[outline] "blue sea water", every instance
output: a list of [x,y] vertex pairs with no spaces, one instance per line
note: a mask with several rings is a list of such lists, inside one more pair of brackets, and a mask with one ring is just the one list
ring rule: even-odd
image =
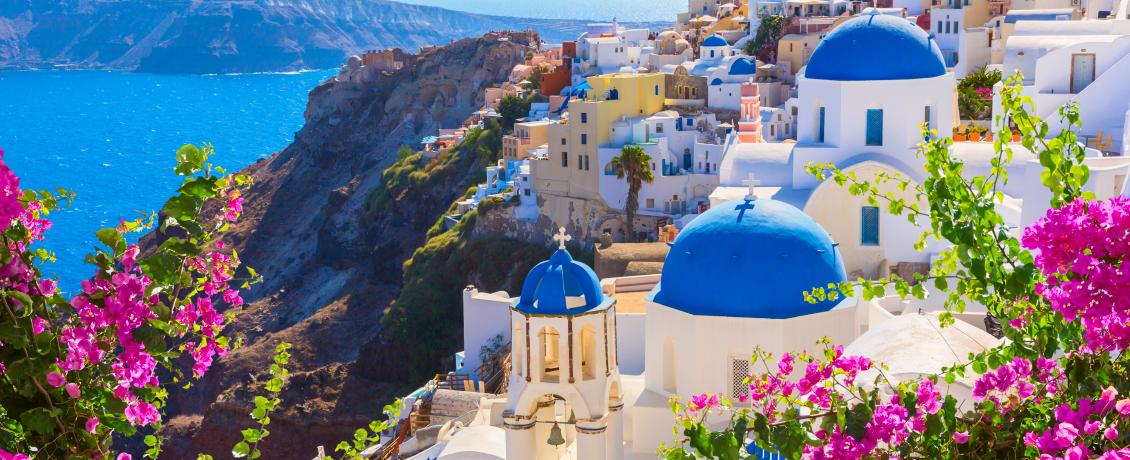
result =
[[173,173],[174,153],[182,144],[211,142],[217,151],[214,162],[230,170],[239,169],[288,145],[302,125],[308,91],[330,76],[334,71],[275,74],[220,75],[210,76],[162,75],[93,71],[41,71],[33,72],[0,72],[0,150],[5,150],[4,161],[20,177],[22,189],[72,188],[77,196],[72,207],[51,216],[54,225],[42,246],[57,253],[58,262],[44,266],[45,272],[59,276],[62,288],[73,293],[79,281],[90,276],[93,269],[81,261],[96,243],[94,233],[98,228],[116,225],[119,218],[135,218],[141,212],[157,211],[181,182]]
[[687,10],[688,4],[687,0],[572,0],[567,2],[515,0],[397,0],[403,3],[407,3],[440,7],[454,10],[493,15],[536,18],[561,19],[577,19],[599,21],[610,21],[613,17],[620,21],[643,22],[660,21],[671,22],[675,21],[677,13]]

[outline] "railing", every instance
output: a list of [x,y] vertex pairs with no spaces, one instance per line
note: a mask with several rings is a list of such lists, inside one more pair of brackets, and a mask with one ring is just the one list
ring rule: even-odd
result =
[[507,391],[511,368],[511,356],[510,352],[511,346],[510,341],[499,346],[496,352],[488,356],[483,357],[483,363],[477,368],[475,373],[482,379],[482,386],[481,391],[494,394],[502,394]]

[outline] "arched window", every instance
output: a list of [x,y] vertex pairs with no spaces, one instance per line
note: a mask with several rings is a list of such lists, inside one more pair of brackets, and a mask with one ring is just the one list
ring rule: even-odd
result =
[[677,393],[676,368],[676,356],[675,343],[673,337],[667,337],[664,343],[663,350],[663,390],[670,393]]
[[542,372],[541,379],[544,382],[556,382],[560,381],[560,372],[559,333],[554,327],[546,327],[541,329],[538,335],[538,340],[540,349],[539,354]]
[[581,369],[582,379],[587,381],[593,379],[597,374],[597,364],[598,359],[596,337],[595,329],[591,325],[587,325],[582,328],[580,333],[581,351],[581,360],[582,358]]

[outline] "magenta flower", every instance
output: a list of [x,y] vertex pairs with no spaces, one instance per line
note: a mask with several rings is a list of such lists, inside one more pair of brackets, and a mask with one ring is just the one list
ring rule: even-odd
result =
[[63,386],[66,382],[65,377],[57,372],[52,371],[46,376],[47,383],[54,387],[59,387]]
[[98,428],[100,424],[100,420],[96,417],[90,417],[85,423],[85,430],[92,434],[96,434]]
[[81,395],[80,389],[76,383],[70,382],[65,385],[65,389],[69,396],[73,399],[79,399]]
[[969,437],[969,433],[966,431],[962,431],[960,432],[954,432],[952,436],[954,443],[959,444],[959,445],[964,444],[968,441]]
[[142,401],[134,401],[127,406],[124,412],[127,420],[134,426],[141,426],[154,424],[160,420],[160,416],[155,406],[150,403]]
[[43,332],[47,329],[47,322],[42,318],[37,316],[32,319],[32,327],[34,335],[38,335]]
[[11,171],[3,160],[3,151],[0,149],[0,228],[7,228],[19,215],[23,213],[23,207],[19,201],[22,194],[19,184],[19,178]]

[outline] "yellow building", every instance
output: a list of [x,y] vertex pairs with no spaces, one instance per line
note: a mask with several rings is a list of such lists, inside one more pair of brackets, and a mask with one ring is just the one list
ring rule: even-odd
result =
[[599,183],[602,167],[598,162],[598,148],[610,140],[612,123],[624,117],[644,117],[663,110],[665,76],[661,73],[641,74],[612,74],[589,77],[588,82],[592,87],[584,100],[574,99],[569,103],[567,120],[549,126],[547,139],[548,145],[548,159],[531,161],[531,174],[535,190],[539,197],[540,213],[552,219],[557,225],[570,226],[576,231],[588,232],[586,236],[597,237],[592,220],[601,217],[607,207],[600,198]]
[[555,122],[547,120],[538,120],[540,121],[523,122],[514,124],[514,131],[512,135],[504,136],[502,140],[502,150],[503,158],[507,160],[519,160],[526,159],[529,151],[546,144],[549,126]]

